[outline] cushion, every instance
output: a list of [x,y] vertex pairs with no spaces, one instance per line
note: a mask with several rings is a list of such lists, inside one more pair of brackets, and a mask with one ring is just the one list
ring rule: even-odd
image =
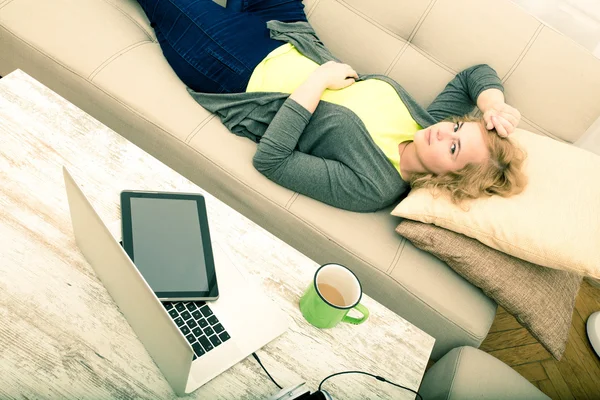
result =
[[392,215],[437,225],[476,239],[493,248],[535,264],[551,268],[567,270],[595,278],[600,278],[600,161],[600,156],[567,144],[517,128],[510,137],[528,153],[523,167],[529,182],[523,193],[507,198],[492,196],[469,201],[463,206],[453,204],[446,193],[434,193],[429,189],[414,190],[392,211]]
[[515,318],[559,361],[565,350],[571,324],[575,301],[582,279],[580,275],[569,272],[542,267],[513,257],[493,249],[471,238],[433,225],[408,220],[404,220],[397,226],[396,231],[419,248],[432,254],[448,264],[454,270],[474,285],[482,289],[485,294],[493,299]]

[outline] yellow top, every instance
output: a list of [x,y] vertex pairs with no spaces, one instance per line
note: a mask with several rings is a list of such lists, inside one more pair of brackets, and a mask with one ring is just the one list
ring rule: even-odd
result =
[[[354,112],[363,122],[376,145],[381,149],[400,174],[398,144],[405,141],[412,141],[416,132],[422,128],[413,119],[394,88],[386,82],[375,79],[363,80],[341,90],[325,90],[320,99],[346,107]],[[303,55],[291,44],[287,43],[273,50],[254,70],[247,88],[247,92],[272,92],[291,93],[306,80],[309,76],[319,65]]]

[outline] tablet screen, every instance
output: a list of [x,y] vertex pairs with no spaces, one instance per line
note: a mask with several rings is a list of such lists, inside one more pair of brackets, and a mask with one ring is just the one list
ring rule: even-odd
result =
[[124,246],[134,263],[149,285],[159,298],[187,298],[208,297],[214,280],[214,268],[210,246],[207,221],[201,221],[206,218],[200,211],[205,211],[203,201],[199,206],[197,198],[181,198],[187,196],[178,194],[173,197],[162,197],[170,194],[131,192],[124,192],[125,198],[123,202]]

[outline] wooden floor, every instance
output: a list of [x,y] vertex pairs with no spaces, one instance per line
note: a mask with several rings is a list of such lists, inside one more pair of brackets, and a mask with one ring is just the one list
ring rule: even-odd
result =
[[545,393],[553,399],[600,399],[600,359],[594,352],[589,343],[586,333],[585,323],[589,315],[600,310],[600,288],[592,286],[584,280],[577,299],[573,319],[566,350],[560,362],[556,361],[513,317],[500,307],[489,334],[482,344],[480,349],[494,356],[509,365]]

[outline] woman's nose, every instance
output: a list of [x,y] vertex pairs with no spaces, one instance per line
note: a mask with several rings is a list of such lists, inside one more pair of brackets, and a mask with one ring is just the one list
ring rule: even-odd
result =
[[437,133],[437,137],[438,141],[441,141],[445,139],[453,139],[455,135],[455,133],[449,130],[442,128],[443,129],[439,129]]

